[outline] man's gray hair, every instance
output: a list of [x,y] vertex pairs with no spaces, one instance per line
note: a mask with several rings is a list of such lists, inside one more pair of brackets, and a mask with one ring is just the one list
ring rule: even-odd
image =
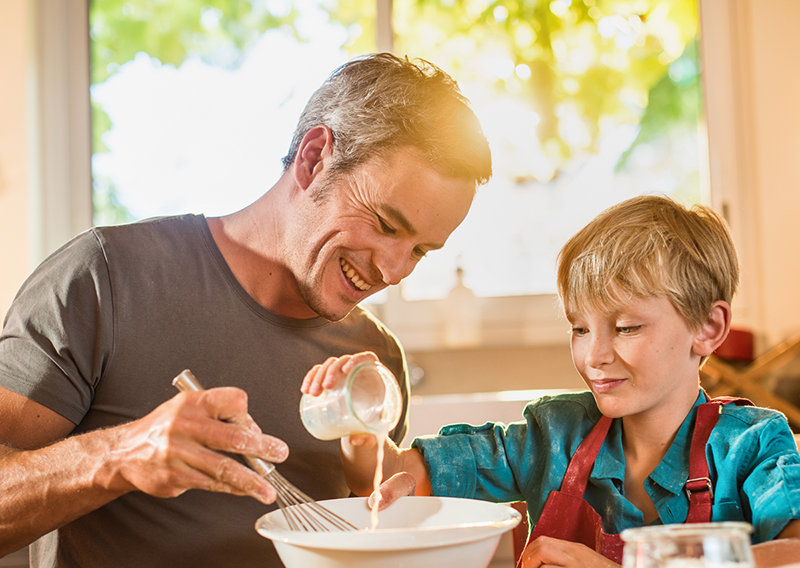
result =
[[491,155],[488,143],[468,100],[461,93],[456,83],[448,74],[429,62],[419,59],[412,61],[385,52],[358,57],[339,67],[311,97],[300,118],[288,154],[281,160],[286,170],[295,161],[303,137],[314,127],[325,124],[332,132],[334,153],[331,171],[333,175],[345,173],[374,158],[385,156],[391,150],[409,146],[416,148],[424,159],[443,175],[474,180],[478,185],[486,183],[491,175]]

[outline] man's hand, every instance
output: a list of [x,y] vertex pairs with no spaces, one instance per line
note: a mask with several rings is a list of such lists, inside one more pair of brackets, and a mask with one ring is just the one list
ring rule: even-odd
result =
[[177,496],[189,489],[200,489],[251,496],[265,503],[274,502],[275,492],[266,480],[242,464],[220,452],[252,455],[273,462],[282,462],[288,455],[288,449],[282,441],[262,434],[247,412],[247,395],[239,389],[225,388],[178,394],[141,419],[122,425],[65,438],[75,426],[53,411],[20,395],[0,388],[0,495],[0,557],[25,546],[37,538],[131,491],[137,490],[159,497]]
[[282,462],[288,457],[288,447],[279,439],[263,434],[247,412],[247,396],[244,391],[234,388],[218,388],[200,392],[180,393],[141,419],[108,431],[111,435],[110,456],[102,472],[108,475],[101,482],[108,488],[122,491],[137,490],[159,497],[174,497],[190,489],[201,489],[238,495],[249,495],[265,503],[272,503],[276,497],[275,490],[263,477],[222,452],[260,457],[270,462]]
[[554,538],[542,536],[536,539],[527,546],[521,556],[522,568],[549,568],[553,567],[574,568],[619,568],[620,565],[606,558],[584,545]]

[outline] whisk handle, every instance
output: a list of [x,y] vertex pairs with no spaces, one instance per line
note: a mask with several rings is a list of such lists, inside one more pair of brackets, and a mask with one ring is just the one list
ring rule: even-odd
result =
[[[191,371],[187,369],[183,371],[173,379],[172,383],[178,390],[186,392],[197,392],[205,390]],[[245,455],[245,457],[253,469],[262,476],[267,476],[275,470],[274,464],[253,456]]]

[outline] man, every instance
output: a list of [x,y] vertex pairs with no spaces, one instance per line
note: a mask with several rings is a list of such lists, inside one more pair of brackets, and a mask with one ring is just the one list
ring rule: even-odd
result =
[[[427,252],[441,247],[466,215],[476,188],[492,174],[489,148],[477,120],[453,81],[436,67],[380,54],[356,59],[338,69],[312,97],[302,115],[278,182],[256,202],[235,214],[218,218],[187,215],[87,231],[50,256],[25,282],[6,318],[0,341],[0,556],[36,541],[31,552],[33,566],[193,566],[281,566],[270,542],[255,533],[253,522],[274,507],[274,488],[230,455],[248,453],[279,464],[280,472],[316,499],[348,496],[338,457],[338,443],[317,441],[303,430],[297,411],[303,375],[314,364],[357,349],[374,351],[400,377],[405,377],[404,353],[394,337],[357,303],[407,276]],[[175,394],[170,379],[188,367],[209,391]],[[405,432],[405,417],[392,436],[399,442]],[[400,380],[407,399],[407,381]]]

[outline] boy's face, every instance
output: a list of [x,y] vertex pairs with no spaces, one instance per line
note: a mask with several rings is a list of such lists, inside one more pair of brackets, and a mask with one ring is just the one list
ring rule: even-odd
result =
[[567,315],[571,325],[571,348],[574,365],[592,392],[602,414],[613,418],[629,416],[657,418],[673,412],[686,414],[698,395],[698,377],[700,356],[695,354],[695,341],[698,332],[692,331],[668,299],[661,297],[633,298],[623,309],[611,313],[585,312],[577,311]]

